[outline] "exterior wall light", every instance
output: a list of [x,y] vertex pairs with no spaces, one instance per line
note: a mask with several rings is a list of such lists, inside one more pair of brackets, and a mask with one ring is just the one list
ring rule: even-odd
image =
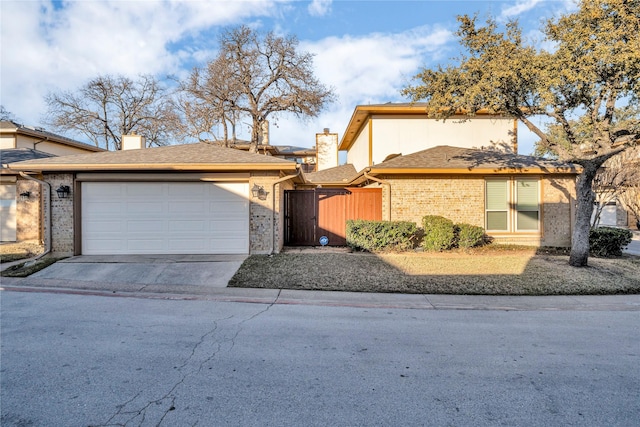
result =
[[26,191],[21,193],[20,194],[20,200],[22,201],[26,201],[30,198],[31,194],[31,192],[30,191]]
[[266,200],[268,193],[262,186],[259,186],[255,183],[251,190],[253,198],[257,198],[261,200]]
[[70,187],[65,185],[59,185],[61,186],[57,189],[56,190],[57,193],[59,198],[68,198],[68,197],[70,193]]

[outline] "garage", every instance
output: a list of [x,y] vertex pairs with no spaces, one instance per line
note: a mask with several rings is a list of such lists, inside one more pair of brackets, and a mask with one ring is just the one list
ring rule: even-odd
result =
[[81,253],[88,255],[117,254],[249,254],[249,186],[248,182],[81,182]]
[[0,220],[1,224],[0,229],[0,241],[7,242],[16,241],[16,183],[11,183],[7,184],[3,183],[0,186]]

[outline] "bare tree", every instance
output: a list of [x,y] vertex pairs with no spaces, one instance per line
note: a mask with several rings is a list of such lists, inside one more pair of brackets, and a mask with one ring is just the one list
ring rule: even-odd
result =
[[144,135],[149,145],[167,145],[172,135],[177,118],[174,106],[166,90],[153,76],[141,75],[136,81],[124,76],[112,76],[108,75],[95,77],[75,92],[67,91],[48,94],[45,99],[48,105],[48,111],[45,122],[61,132],[80,132],[91,140],[95,145],[109,150],[121,148],[121,136],[133,133]]
[[0,120],[14,120],[14,115],[9,111],[2,105],[0,105]]
[[636,224],[635,224],[637,229],[640,230],[640,181],[626,187],[619,197],[619,200],[628,212],[632,213],[635,218]]
[[609,159],[598,171],[593,181],[593,188],[595,195],[594,213],[592,217],[591,226],[595,227],[599,225],[602,212],[608,203],[619,201],[621,197],[630,187],[634,187],[640,184],[640,168],[637,162],[640,151],[636,148],[632,148],[616,156]]
[[220,57],[207,64],[205,68],[194,68],[188,78],[184,81],[179,82],[179,86],[177,103],[184,118],[184,122],[181,130],[186,135],[201,140],[218,139],[216,130],[219,125],[223,127],[223,141],[225,146],[229,146],[229,126],[232,130],[232,141],[235,141],[235,131],[239,113],[232,108],[240,95],[235,85],[235,81],[230,68],[226,66],[224,59]]
[[[241,26],[224,32],[220,39],[220,50],[218,56],[208,64],[206,71],[195,69],[187,82],[182,85],[191,105],[208,106],[210,114],[216,118],[204,125],[214,122],[222,125],[227,139],[227,124],[234,126],[241,117],[247,117],[252,121],[251,151],[256,152],[263,128],[269,117],[286,112],[292,113],[301,118],[317,116],[326,103],[333,101],[335,96],[332,90],[325,87],[313,75],[313,55],[297,51],[298,41],[295,36],[279,37],[270,32],[263,36],[246,26]],[[208,109],[192,107],[194,113]],[[194,120],[199,123],[205,123],[204,116]]]

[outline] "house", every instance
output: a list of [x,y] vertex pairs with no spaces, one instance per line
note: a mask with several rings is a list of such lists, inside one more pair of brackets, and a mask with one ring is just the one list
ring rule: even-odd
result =
[[[464,123],[440,122],[427,118],[423,106],[405,105],[358,106],[341,141],[327,129],[316,135],[316,172],[305,173],[296,161],[205,143],[146,148],[142,142],[122,144],[128,150],[28,160],[11,164],[11,169],[36,177],[53,189],[70,189],[52,197],[49,212],[52,251],[58,255],[103,254],[264,254],[280,251],[284,245],[345,245],[345,220],[356,219],[413,221],[419,224],[424,215],[442,215],[454,221],[481,226],[498,242],[552,246],[569,246],[575,200],[575,178],[578,170],[572,165],[514,154],[517,143],[514,120],[485,114]],[[338,150],[344,148],[351,162],[338,166]]]
[[293,188],[296,181],[302,180],[299,166],[293,161],[203,143],[147,148],[140,142],[136,148],[113,152],[106,152],[29,160],[9,165],[14,170],[35,175],[53,189],[68,187],[70,192],[52,196],[50,209],[51,251],[57,255],[136,254],[240,254],[271,253],[282,248],[282,197],[284,190]]
[[339,144],[338,149],[347,153],[347,162],[359,170],[382,162],[390,156],[401,154],[405,155],[440,145],[445,145],[468,148],[492,148],[517,153],[517,121],[512,118],[480,111],[472,119],[462,114],[454,115],[445,121],[429,118],[424,103],[388,104],[359,105],[355,109]]
[[[338,148],[347,151],[347,164],[323,169],[305,175],[305,182],[294,191],[287,191],[284,197],[302,200],[314,209],[301,210],[285,206],[291,230],[285,229],[286,242],[317,242],[320,235],[328,236],[330,241],[344,242],[344,229],[330,222],[327,216],[340,217],[340,221],[352,218],[412,221],[420,225],[424,215],[440,215],[459,223],[467,223],[483,227],[496,242],[540,246],[570,246],[575,200],[575,179],[579,171],[574,165],[517,155],[517,136],[515,119],[482,113],[469,120],[453,117],[444,122],[428,118],[424,104],[382,104],[356,107]],[[355,189],[377,190],[365,202]]]
[[87,153],[103,151],[102,149],[49,132],[41,128],[28,127],[4,119],[0,124],[0,162],[3,166],[0,170],[0,195],[1,241],[5,242],[39,240],[43,240],[42,225],[42,197],[39,184],[35,181],[24,178],[18,172],[7,167],[7,164],[26,160],[37,159],[74,154]]

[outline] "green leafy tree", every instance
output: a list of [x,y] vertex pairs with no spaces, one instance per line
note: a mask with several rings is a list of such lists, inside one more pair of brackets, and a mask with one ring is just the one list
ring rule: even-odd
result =
[[[431,117],[444,119],[461,110],[471,116],[481,109],[513,116],[539,137],[538,151],[554,153],[560,159],[580,165],[582,169],[576,183],[577,210],[569,263],[573,266],[586,266],[588,262],[590,221],[595,197],[592,184],[598,170],[606,162],[640,140],[640,119],[637,115],[616,121],[616,115],[624,108],[637,109],[640,89],[640,0],[583,0],[576,11],[547,21],[543,31],[551,50],[537,48],[524,42],[518,22],[509,21],[502,32],[494,19],[487,20],[486,25],[478,25],[477,17],[459,16],[460,26],[457,34],[465,51],[457,65],[426,69],[417,75],[418,83],[404,88],[403,93],[416,101],[425,100]],[[552,128],[540,127],[531,118],[535,116],[545,116],[552,122]]]

